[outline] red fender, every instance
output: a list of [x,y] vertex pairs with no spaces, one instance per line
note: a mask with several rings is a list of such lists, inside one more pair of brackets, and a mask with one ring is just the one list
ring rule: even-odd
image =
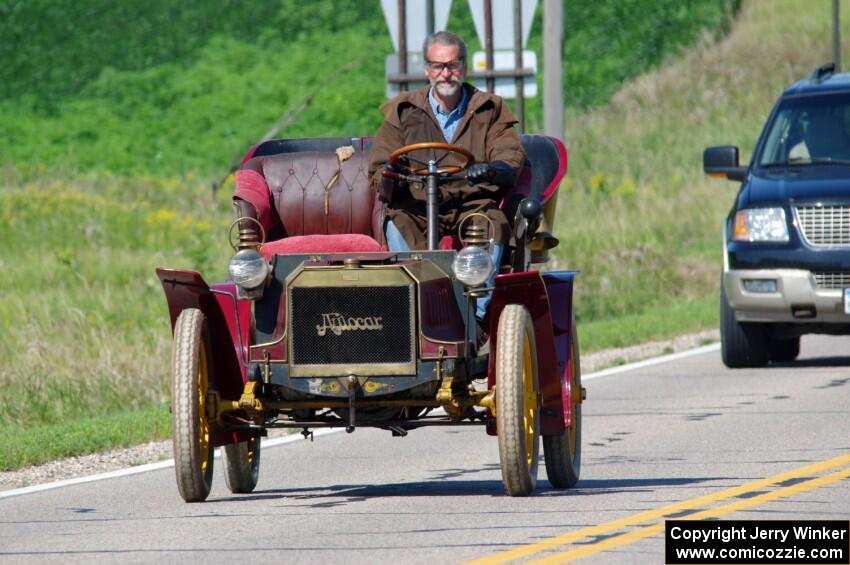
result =
[[[564,405],[565,394],[569,394],[569,389],[563,389],[566,361],[562,366],[560,356],[556,350],[555,333],[550,308],[550,300],[542,274],[536,271],[526,272],[498,275],[495,280],[495,287],[489,309],[490,351],[488,374],[488,389],[496,385],[495,364],[495,353],[498,343],[497,331],[499,318],[504,307],[509,304],[523,304],[532,318],[534,327],[541,406],[541,435],[561,435],[570,423],[569,404]],[[488,435],[498,435],[494,425],[488,425],[487,430]],[[562,333],[558,333],[560,350]]]
[[[163,287],[168,305],[172,330],[181,311],[188,308],[198,308],[204,313],[208,325],[211,342],[212,361],[210,369],[210,380],[223,399],[239,400],[247,380],[247,354],[249,342],[251,318],[251,301],[237,299],[235,283],[229,282],[208,285],[198,272],[185,270],[157,268],[156,273]],[[222,445],[244,440],[251,436],[244,433],[227,433],[217,430],[214,439],[214,445]]]

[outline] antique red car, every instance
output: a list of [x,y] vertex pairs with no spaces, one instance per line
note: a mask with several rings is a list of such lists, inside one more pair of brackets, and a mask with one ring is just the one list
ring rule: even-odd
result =
[[[512,223],[513,241],[499,266],[491,264],[487,231],[471,226],[441,239],[430,237],[428,251],[388,252],[383,239],[383,204],[369,185],[367,177],[369,138],[321,138],[274,140],[257,145],[244,159],[241,171],[255,190],[268,190],[269,211],[283,229],[266,234],[256,219],[241,217],[230,228],[239,227],[229,271],[233,280],[209,285],[196,271],[156,269],[166,294],[174,336],[172,406],[174,455],[179,493],[188,502],[206,500],[211,488],[214,448],[221,446],[227,486],[234,493],[251,492],[257,484],[261,439],[270,428],[310,429],[328,427],[377,427],[399,437],[424,426],[478,426],[497,437],[502,477],[507,495],[526,496],[535,488],[541,439],[548,480],[555,489],[569,488],[579,480],[582,388],[572,299],[575,271],[540,271],[557,239],[550,233],[558,188],[567,168],[567,152],[560,140],[542,135],[522,135],[527,161],[516,185],[501,203]],[[471,158],[461,147],[444,144],[419,144],[398,149],[391,158],[405,180],[424,183],[434,195],[440,182],[461,177]],[[474,316],[475,299],[491,292],[487,318],[488,347],[482,347],[480,330]],[[461,166],[440,166],[448,153],[460,155]],[[485,285],[494,268],[497,273],[493,286]]]

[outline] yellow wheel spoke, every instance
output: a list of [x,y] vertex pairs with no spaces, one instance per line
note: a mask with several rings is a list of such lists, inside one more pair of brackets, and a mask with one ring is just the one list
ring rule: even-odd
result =
[[210,432],[210,428],[206,410],[206,399],[209,379],[205,344],[201,342],[199,348],[198,381],[198,397],[199,438],[201,461],[201,466],[204,472],[209,464],[209,446],[211,441]]
[[535,431],[534,426],[536,406],[536,391],[534,387],[533,376],[533,370],[531,352],[532,351],[529,336],[526,334],[523,341],[523,373],[522,377],[524,394],[523,396],[525,441],[526,457],[528,464],[531,465],[534,454],[534,437]]

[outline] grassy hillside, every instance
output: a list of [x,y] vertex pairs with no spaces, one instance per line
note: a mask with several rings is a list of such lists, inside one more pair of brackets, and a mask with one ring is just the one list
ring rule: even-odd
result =
[[[378,108],[384,99],[384,59],[393,49],[378,0],[351,2],[281,0],[248,5],[230,0],[222,2],[158,0],[139,4],[89,0],[58,6],[49,0],[13,3],[0,18],[0,46],[0,161],[24,169],[46,165],[82,171],[164,175],[185,174],[215,175],[262,136],[281,115],[297,105],[315,86],[327,83],[308,108],[287,128],[286,137],[325,135],[368,135],[377,130],[381,117]],[[722,30],[727,9],[738,1],[693,0],[685,10],[678,0],[581,0],[567,3],[566,81],[572,102],[581,108],[605,101],[625,79],[649,68],[684,43],[692,42],[703,28]],[[471,51],[480,50],[466,1],[454,1],[449,26],[469,39]],[[529,101],[528,122],[532,130],[540,121],[540,99]],[[540,7],[528,47],[541,53]]]
[[[383,58],[392,48],[376,3],[282,2],[245,15],[243,4],[229,3],[214,11],[202,2],[181,3],[180,10],[164,0],[137,7],[89,0],[62,8],[46,0],[0,5],[0,33],[16,40],[0,43],[0,104],[0,266],[5,268],[0,294],[0,422],[9,431],[0,442],[0,468],[108,446],[169,435],[163,406],[168,402],[170,343],[167,309],[153,270],[160,265],[197,269],[209,280],[223,279],[230,251],[224,240],[231,214],[228,185],[213,197],[209,182],[319,82],[329,83],[284,134],[288,136],[369,133],[377,127],[383,91]],[[662,332],[681,331],[710,321],[693,320],[690,300],[712,292],[710,279],[692,276],[695,266],[711,272],[717,219],[712,212],[689,230],[671,223],[669,214],[698,216],[729,197],[712,198],[692,164],[638,171],[632,158],[657,159],[637,148],[663,145],[664,131],[653,141],[624,119],[641,81],[662,80],[664,69],[623,89],[610,104],[603,103],[622,81],[660,62],[683,64],[677,48],[708,24],[707,43],[723,26],[726,3],[690,2],[686,11],[674,0],[590,0],[567,4],[567,100],[574,101],[567,123],[572,170],[561,203],[559,263],[583,270],[577,306],[586,348],[609,344],[612,327],[619,339],[641,339],[631,327],[659,326]],[[471,20],[462,2],[454,2],[451,27],[472,38]],[[70,421],[101,432],[52,442],[49,452],[43,439],[63,434]],[[124,411],[152,409],[165,424],[128,423]],[[659,288],[670,289],[677,299],[669,317],[660,308]],[[688,75],[669,77],[671,88],[684,88]],[[623,314],[656,315],[633,325]],[[676,148],[691,161],[700,149]],[[535,123],[539,100],[531,104],[529,124]],[[684,118],[677,114],[668,121],[673,131]],[[593,224],[579,220],[592,215],[607,219]],[[539,48],[539,20],[530,42]],[[631,40],[608,41],[615,30]],[[746,15],[762,8],[747,5]],[[777,17],[794,17],[789,8]]]
[[[783,89],[831,58],[831,1],[776,0],[769,2],[745,2],[728,35],[717,43],[708,38],[658,69],[627,82],[606,105],[587,111],[567,110],[567,136],[571,159],[567,183],[559,202],[557,226],[561,244],[556,253],[561,264],[582,269],[577,301],[585,338],[598,345],[618,345],[634,340],[648,326],[660,337],[688,328],[716,327],[718,286],[721,261],[721,223],[731,205],[738,185],[709,179],[702,174],[701,155],[706,146],[730,143],[741,146],[742,159],[748,159],[767,113]],[[850,17],[843,13],[842,32],[845,39],[850,31]],[[594,218],[592,225],[582,219]]]

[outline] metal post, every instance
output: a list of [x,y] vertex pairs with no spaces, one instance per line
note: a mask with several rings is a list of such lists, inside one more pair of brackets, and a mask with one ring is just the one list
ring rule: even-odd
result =
[[[522,36],[522,0],[514,0],[514,67],[518,73],[523,67]],[[515,77],[516,101],[516,107],[519,126],[519,133],[524,133],[524,128],[525,124],[524,117],[524,79],[520,76]]]
[[[407,56],[406,33],[406,0],[397,0],[398,9],[399,43],[399,62],[398,64],[400,75],[407,75]],[[408,82],[400,82],[399,87],[401,92],[408,90]]]
[[428,250],[437,250],[439,247],[439,234],[440,230],[439,219],[439,189],[437,177],[437,168],[436,161],[432,159],[428,163],[428,175],[426,181],[426,205],[427,245]]
[[835,71],[839,73],[841,69],[840,24],[840,5],[839,0],[832,0],[832,42],[833,60],[835,64]]
[[565,140],[564,98],[563,87],[563,44],[564,39],[563,28],[563,0],[544,0],[543,31],[543,106],[544,134]]
[[435,33],[435,19],[434,4],[434,0],[427,0],[426,5],[426,35],[430,35]]
[[[486,66],[488,71],[494,70],[493,35],[492,6],[492,0],[484,0],[485,47],[485,52]],[[486,79],[486,88],[489,93],[494,93],[495,89],[495,78],[488,76]]]

